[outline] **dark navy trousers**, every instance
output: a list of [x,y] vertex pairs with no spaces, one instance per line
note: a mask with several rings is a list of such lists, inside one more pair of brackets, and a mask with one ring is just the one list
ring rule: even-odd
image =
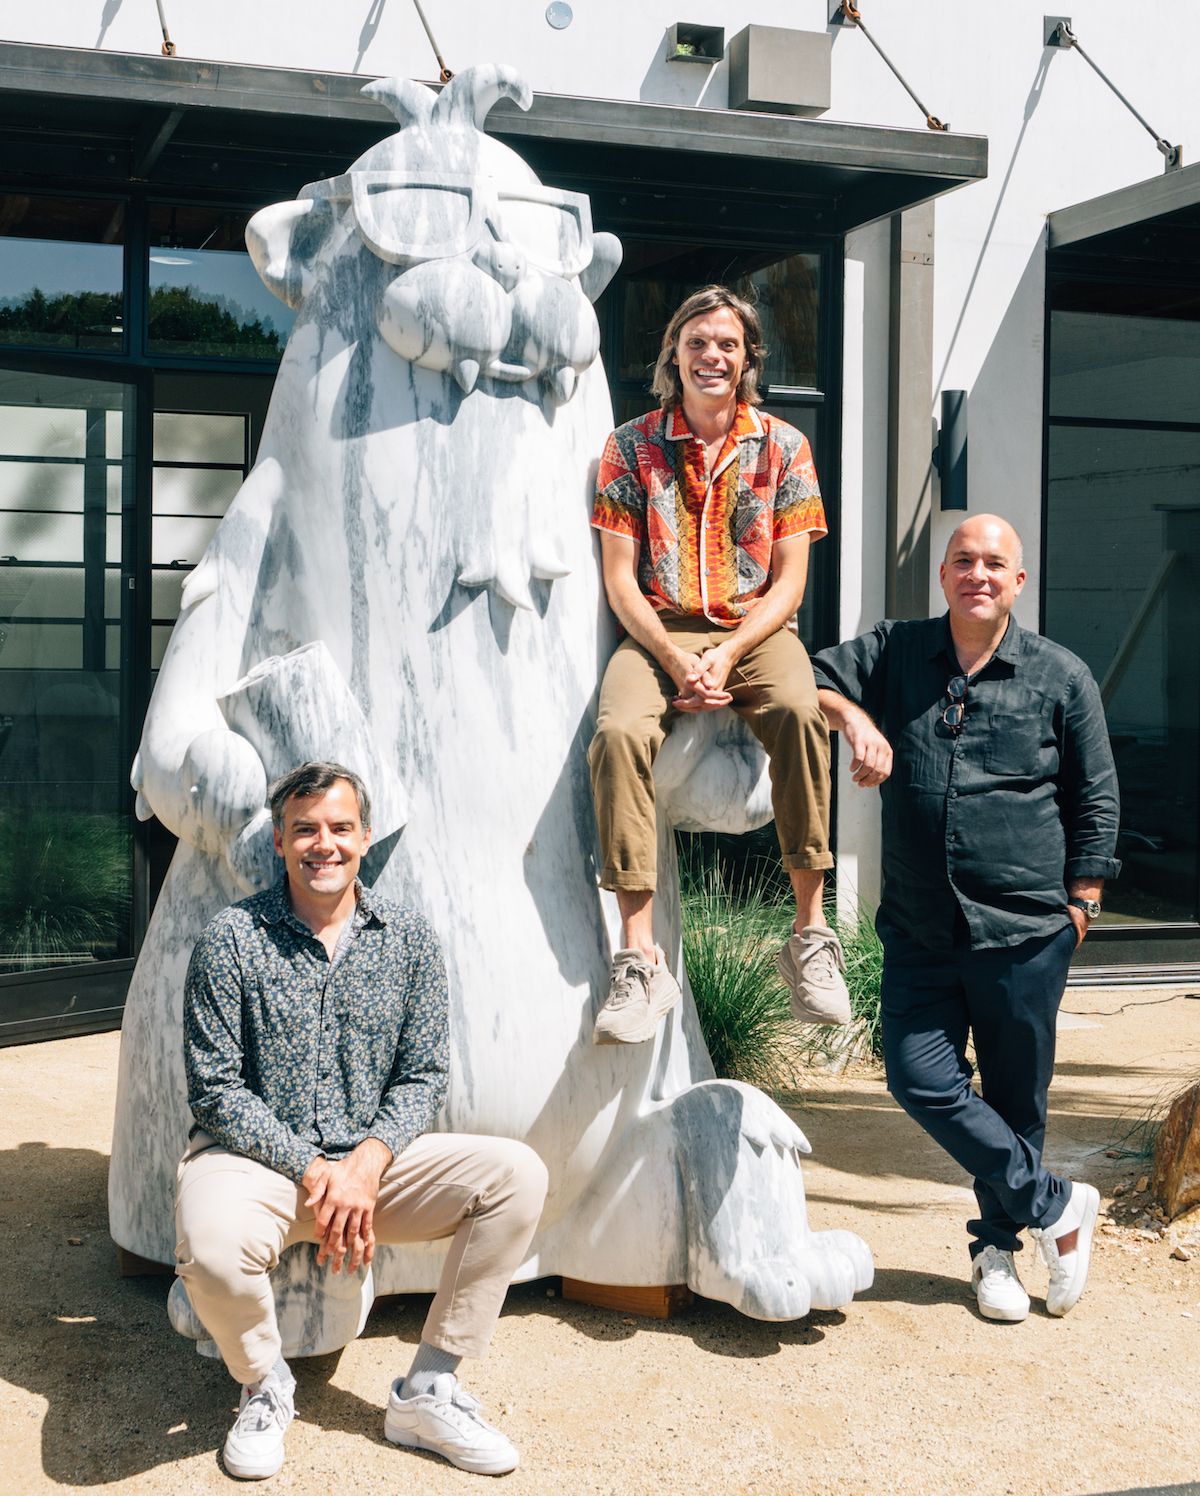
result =
[[[879,931],[883,942],[882,1025],[888,1087],[896,1102],[973,1177],[980,1218],[968,1222],[972,1257],[990,1243],[1003,1250],[1019,1250],[1021,1229],[1054,1225],[1064,1209],[1071,1184],[1047,1172],[1042,1163],[1048,1089],[1053,1072],[1057,1014],[1077,936],[1074,926],[1006,948],[971,950],[965,945],[948,952],[933,952],[881,920]],[[964,1050],[971,1032],[983,1090],[982,1097],[969,1084],[974,1072]]]

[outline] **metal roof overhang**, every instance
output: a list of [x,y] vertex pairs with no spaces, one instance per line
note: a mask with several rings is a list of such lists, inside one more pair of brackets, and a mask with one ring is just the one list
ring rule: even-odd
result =
[[[337,173],[397,125],[387,109],[361,96],[367,77],[0,42],[0,171],[9,183],[120,185],[142,181],[164,191],[202,192],[255,203],[291,196],[306,182]],[[592,194],[594,217],[606,226],[659,223],[684,229],[699,221],[715,227],[739,222],[739,206],[753,207],[755,235],[778,231],[836,235],[987,176],[986,138],[738,112],[537,93],[528,113],[503,100],[490,112],[485,129],[517,150],[548,183],[580,185]]]
[[1075,257],[1100,258],[1158,267],[1190,267],[1194,273],[1200,262],[1200,164],[1156,177],[1049,214],[1049,249]]

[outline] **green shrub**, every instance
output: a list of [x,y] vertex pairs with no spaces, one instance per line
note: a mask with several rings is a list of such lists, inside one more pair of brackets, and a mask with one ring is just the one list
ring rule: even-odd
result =
[[37,967],[48,958],[78,956],[81,960],[111,958],[123,952],[128,931],[131,897],[131,837],[123,816],[12,809],[0,813],[0,830],[6,854],[0,866],[0,959],[6,969]]
[[770,1091],[794,1078],[797,1061],[795,1027],[790,1018],[789,995],[775,968],[777,954],[790,933],[794,913],[781,903],[765,900],[756,888],[735,899],[712,869],[685,884],[682,903],[684,960],[705,1040],[718,1077],[741,1080]]
[[718,1076],[746,1081],[772,1093],[794,1087],[802,1068],[857,1059],[876,1060],[881,1056],[880,999],[882,947],[866,909],[856,919],[836,921],[830,907],[825,921],[840,934],[847,965],[846,978],[853,1018],[846,1028],[798,1024],[791,1018],[789,994],[776,969],[776,957],[793,930],[794,902],[779,887],[777,864],[764,866],[761,874],[740,867],[735,880],[715,857],[704,858],[694,842],[681,862],[683,946],[686,967],[704,1036]]

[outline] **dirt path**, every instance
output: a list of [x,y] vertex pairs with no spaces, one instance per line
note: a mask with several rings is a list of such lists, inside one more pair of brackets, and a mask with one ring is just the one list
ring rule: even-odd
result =
[[[805,1175],[814,1227],[849,1226],[870,1241],[877,1259],[876,1286],[846,1309],[783,1325],[758,1324],[707,1301],[665,1325],[562,1302],[552,1279],[512,1290],[489,1356],[464,1375],[521,1449],[524,1463],[504,1489],[553,1496],[654,1492],[883,1493],[1076,1496],[1170,1486],[1178,1496],[1200,1477],[1200,1260],[1172,1261],[1169,1244],[1120,1231],[1103,1235],[1085,1299],[1064,1321],[1044,1315],[1045,1272],[1026,1249],[1019,1263],[1035,1309],[1022,1326],[980,1320],[966,1291],[965,1223],[974,1203],[963,1174],[893,1105],[876,1075],[821,1080],[794,1114],[814,1145]],[[219,1364],[200,1359],[165,1320],[166,1279],[119,1280],[106,1227],[105,1185],[118,1036],[106,1035],[0,1051],[0,1469],[11,1496],[71,1486],[151,1493],[232,1491],[216,1457],[235,1406],[235,1387]],[[1089,1015],[1144,1003],[1061,1032],[1048,1153],[1052,1167],[1098,1184],[1108,1205],[1114,1188],[1146,1171],[1137,1161],[1104,1154],[1152,1098],[1200,1074],[1200,1001],[1152,992],[1071,991],[1065,1006]],[[299,1416],[288,1438],[288,1462],[269,1489],[300,1493],[482,1490],[479,1479],[383,1442],[381,1410],[389,1379],[407,1366],[428,1300],[414,1298],[380,1307],[362,1338],[337,1356],[297,1363]]]

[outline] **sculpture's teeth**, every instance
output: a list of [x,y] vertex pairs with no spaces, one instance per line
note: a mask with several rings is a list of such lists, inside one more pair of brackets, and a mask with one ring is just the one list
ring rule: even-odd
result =
[[476,383],[480,370],[480,365],[478,361],[471,359],[460,359],[453,364],[452,369],[453,376],[465,394],[470,394]]
[[571,398],[576,387],[577,377],[574,368],[567,364],[547,373],[544,377],[558,405],[566,404]]
[[135,756],[130,775],[130,785],[137,791],[141,790],[143,782],[142,758],[140,750]]

